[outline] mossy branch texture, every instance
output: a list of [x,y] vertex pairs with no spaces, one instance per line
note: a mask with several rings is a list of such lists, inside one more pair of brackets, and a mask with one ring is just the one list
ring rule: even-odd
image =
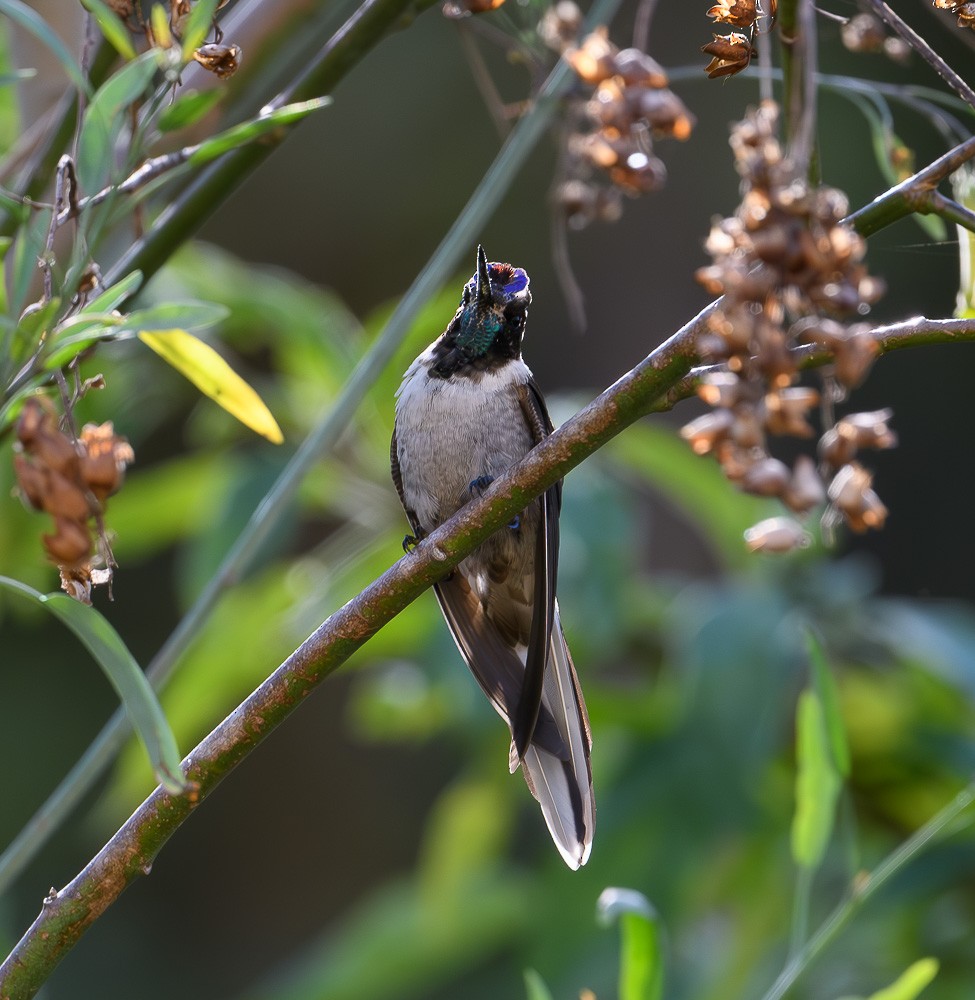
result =
[[[696,341],[717,305],[713,303],[566,423],[488,489],[328,619],[183,760],[184,773],[195,787],[189,795],[171,795],[158,787],[69,885],[45,899],[41,913],[0,968],[0,1000],[22,1000],[34,996],[59,961],[131,882],[150,871],[154,859],[169,838],[219,782],[292,713],[308,694],[393,618],[456,565],[481,542],[520,512],[527,504],[641,416],[669,407],[697,361]],[[917,321],[878,328],[875,334],[880,352],[913,345],[975,340],[975,321]]]

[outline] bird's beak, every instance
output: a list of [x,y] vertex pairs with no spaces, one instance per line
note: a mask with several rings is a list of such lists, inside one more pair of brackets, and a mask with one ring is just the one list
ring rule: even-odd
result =
[[477,252],[477,269],[476,302],[479,310],[484,310],[493,305],[493,299],[487,259],[483,246],[479,245]]

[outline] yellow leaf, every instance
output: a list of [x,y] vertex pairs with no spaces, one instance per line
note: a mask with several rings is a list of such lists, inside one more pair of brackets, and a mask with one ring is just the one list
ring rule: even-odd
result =
[[282,443],[283,435],[273,416],[253,388],[240,377],[215,350],[181,328],[161,331],[139,332],[139,338],[200,390],[242,423],[276,444]]

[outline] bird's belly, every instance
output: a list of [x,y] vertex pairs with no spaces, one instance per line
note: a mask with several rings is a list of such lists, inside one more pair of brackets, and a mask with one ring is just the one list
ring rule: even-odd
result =
[[404,499],[425,531],[433,530],[471,499],[471,484],[482,477],[495,478],[526,454],[532,446],[532,439],[513,386],[509,384],[494,391],[472,384],[468,378],[460,381],[429,379],[422,391],[402,393],[397,410],[397,448]]

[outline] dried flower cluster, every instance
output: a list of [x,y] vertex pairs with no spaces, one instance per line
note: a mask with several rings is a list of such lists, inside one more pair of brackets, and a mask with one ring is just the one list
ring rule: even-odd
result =
[[702,52],[713,57],[705,70],[710,79],[734,75],[746,68],[755,54],[753,40],[758,28],[758,21],[764,17],[774,19],[777,7],[777,0],[725,0],[720,0],[706,12],[716,23],[740,29],[726,34],[713,33],[713,41],[702,47]]
[[[849,415],[825,431],[819,442],[819,465],[803,454],[791,468],[768,452],[768,436],[778,434],[810,439],[815,433],[808,417],[821,400],[817,389],[798,385],[797,344],[819,344],[833,355],[832,378],[844,391],[861,383],[876,356],[876,342],[863,324],[845,326],[833,316],[862,313],[883,293],[882,283],[865,272],[863,239],[841,221],[848,209],[843,194],[832,188],[811,186],[784,157],[776,135],[778,108],[767,102],[733,129],[731,144],[745,193],[735,216],[715,222],[706,245],[714,263],[698,271],[698,278],[711,293],[725,296],[697,347],[703,359],[721,364],[721,369],[704,375],[697,394],[714,409],[683,428],[682,433],[698,454],[714,454],[728,478],[746,492],[781,499],[796,515],[804,516],[826,504],[826,523],[842,518],[855,532],[882,526],[887,512],[872,488],[870,473],[854,460],[861,449],[892,447],[896,440],[887,426],[890,411]],[[806,536],[798,522],[779,518],[754,528],[745,539],[753,549],[782,550],[801,545]]]
[[911,46],[898,36],[889,35],[882,20],[872,13],[863,12],[848,19],[843,25],[841,31],[841,40],[848,50],[859,53],[882,53],[892,60],[902,64],[909,61],[911,53]]
[[[134,460],[134,454],[128,442],[115,434],[111,423],[85,425],[76,440],[61,430],[57,416],[49,401],[41,397],[31,397],[25,404],[17,425],[14,465],[21,494],[32,507],[50,514],[54,521],[54,533],[41,537],[50,559],[60,567],[63,588],[72,596],[89,603],[92,583],[103,582],[93,564],[112,561],[99,525],[107,498],[120,488],[126,466]],[[99,527],[98,534],[102,550],[95,559],[92,526],[93,519]]]
[[932,0],[933,6],[937,8],[945,10],[957,16],[957,23],[959,27],[967,27],[975,30],[975,3],[969,2],[955,2],[955,0]]
[[623,194],[634,197],[660,188],[666,180],[666,169],[653,150],[653,138],[688,139],[696,120],[680,99],[668,87],[668,75],[654,59],[637,48],[619,49],[609,40],[607,27],[601,26],[580,40],[582,14],[574,2],[562,0],[548,10],[539,26],[540,37],[551,48],[563,54],[583,83],[592,90],[575,98],[568,117],[576,123],[568,139],[568,175],[555,195],[570,224],[577,229],[595,220],[612,221],[620,217]]

